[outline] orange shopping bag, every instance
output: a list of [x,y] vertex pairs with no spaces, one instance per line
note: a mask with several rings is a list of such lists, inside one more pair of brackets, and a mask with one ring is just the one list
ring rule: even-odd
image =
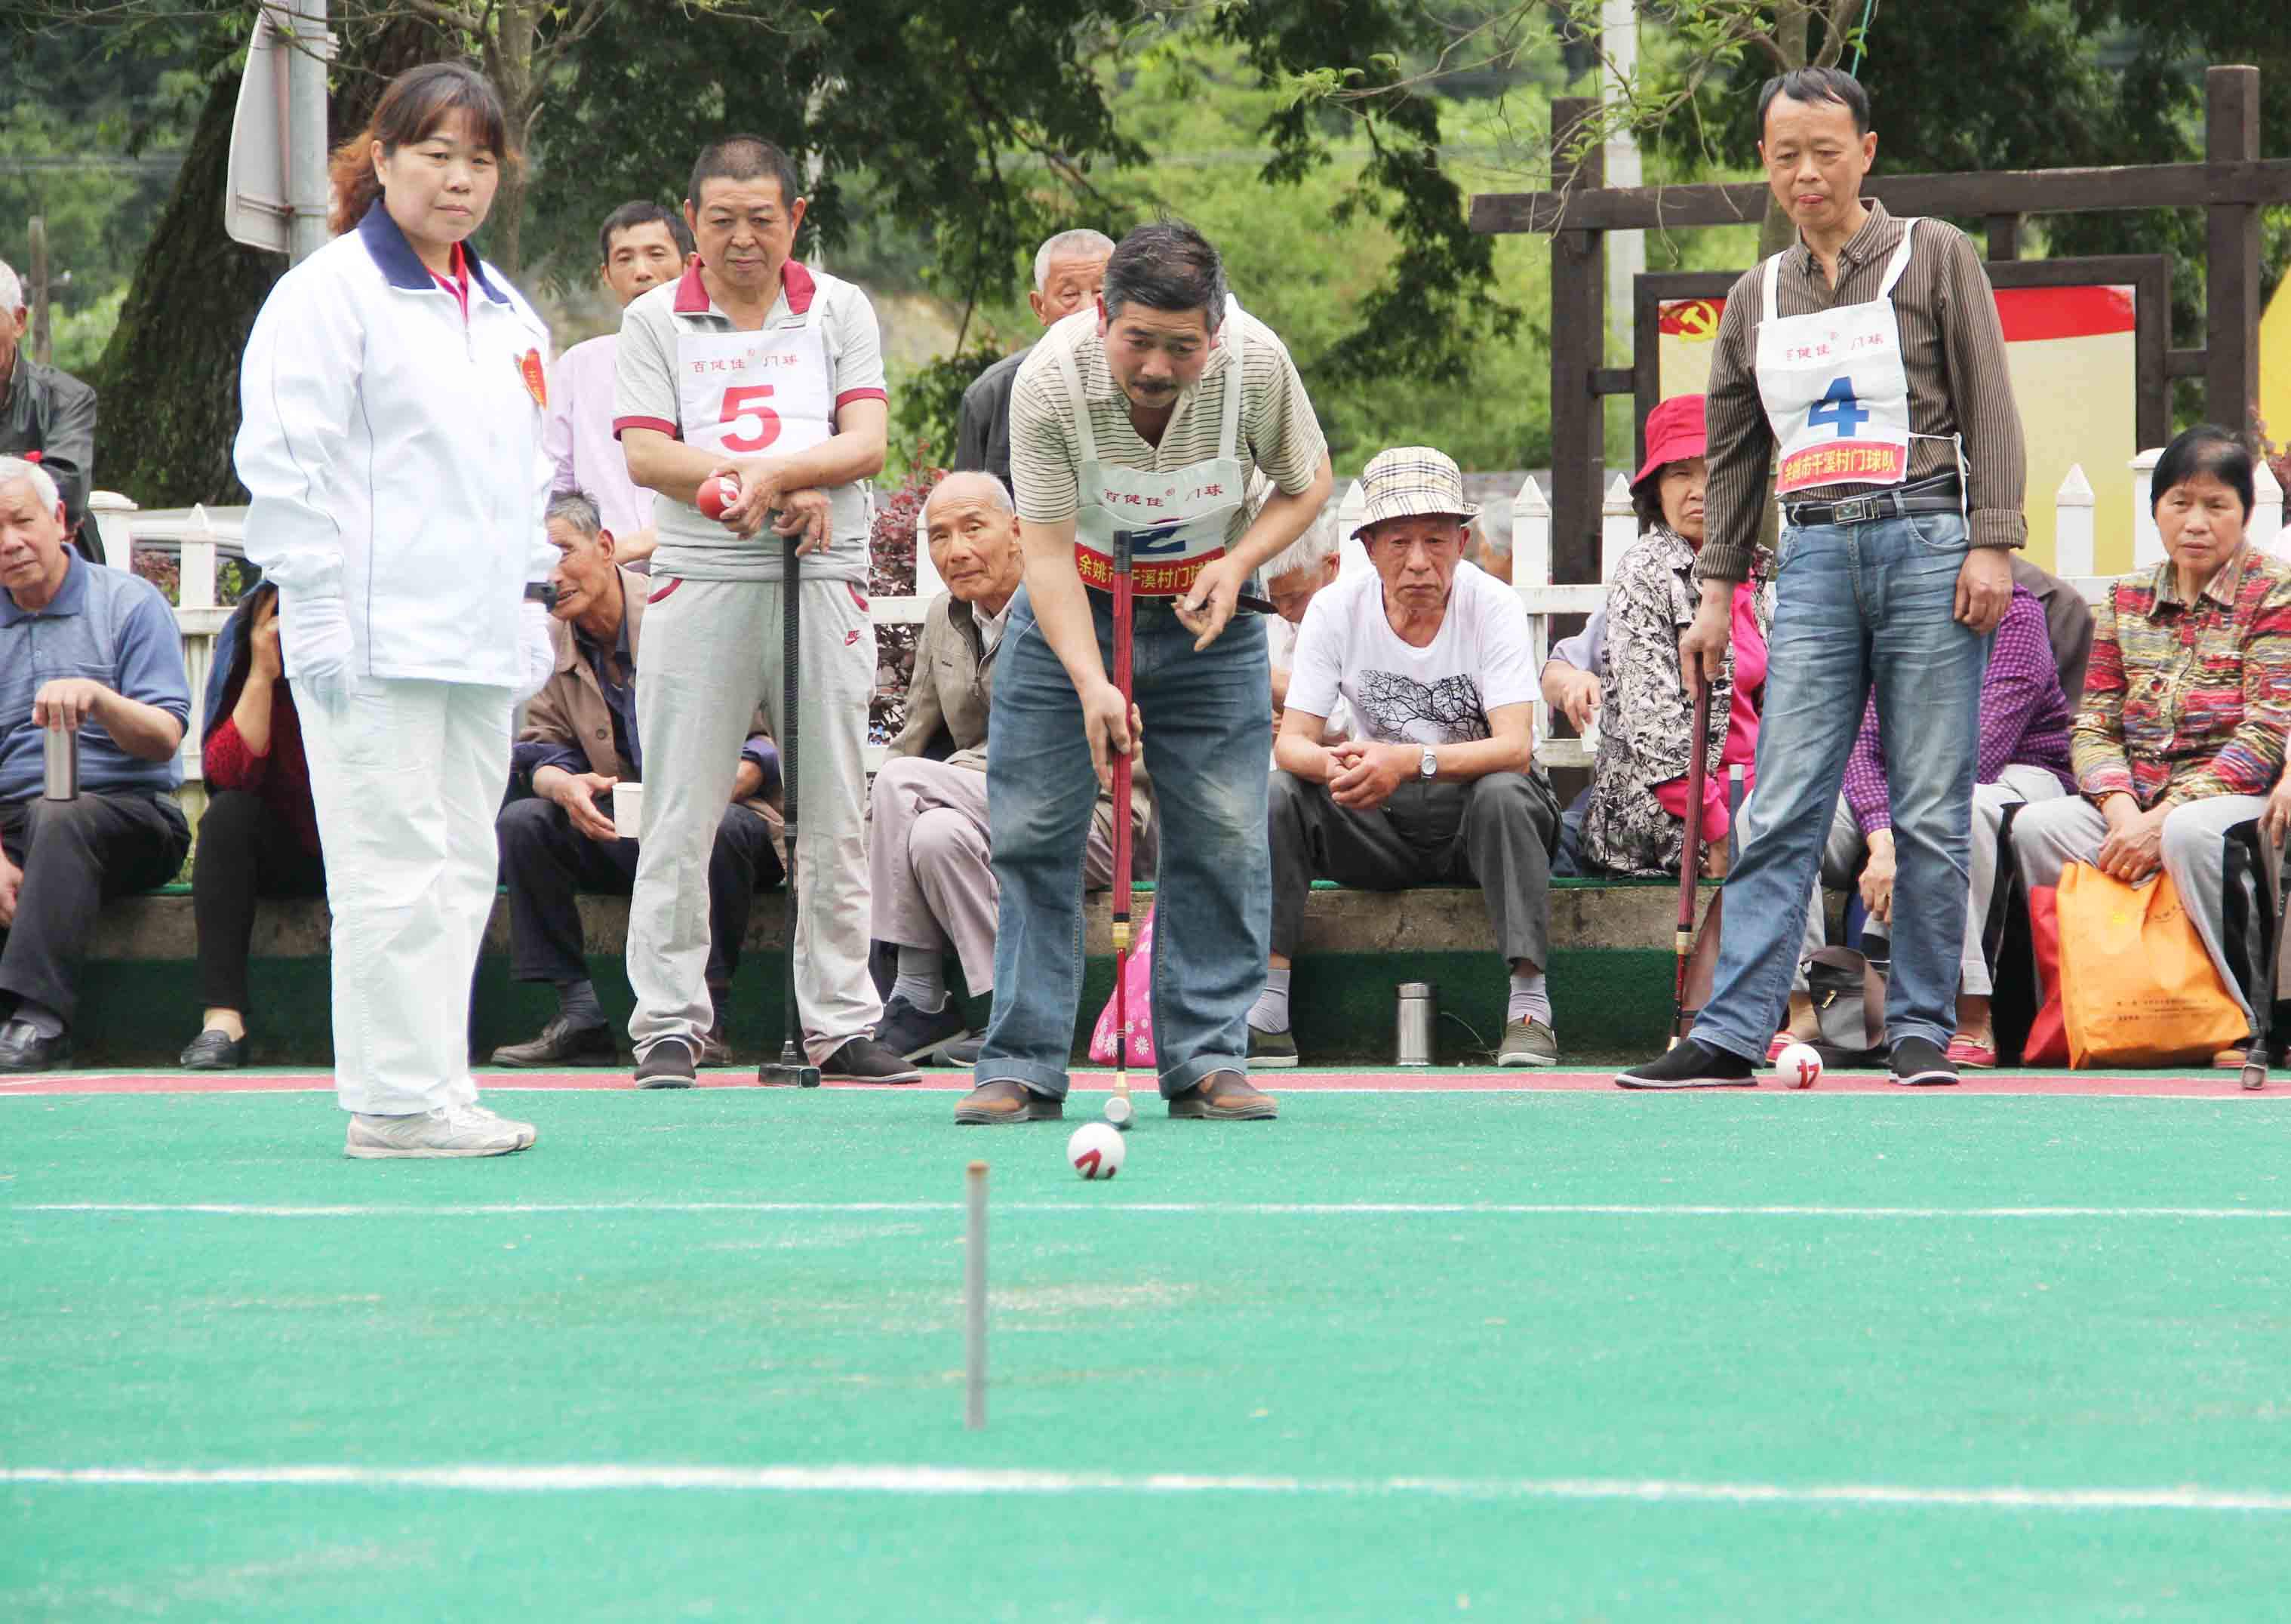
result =
[[2098,1065],[2154,1065],[2207,1059],[2220,1049],[2242,1044],[2247,1034],[2247,1018],[2223,983],[2186,912],[2170,875],[2161,872],[2137,888],[2113,879],[2089,864],[2068,865],[2057,888],[2062,1002],[2071,1066],[2081,1069]]

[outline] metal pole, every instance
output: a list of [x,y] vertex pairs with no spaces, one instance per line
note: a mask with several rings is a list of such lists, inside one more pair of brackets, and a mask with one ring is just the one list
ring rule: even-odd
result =
[[985,1426],[986,1342],[986,1210],[988,1164],[981,1160],[968,1164],[966,1178],[967,1227],[965,1248],[966,1376],[965,1427],[979,1430]]
[[329,199],[327,168],[329,146],[327,81],[334,41],[327,29],[327,0],[287,0],[271,6],[274,22],[292,41],[288,60],[286,197],[293,213],[290,232],[290,262],[300,263],[327,242],[326,217]]

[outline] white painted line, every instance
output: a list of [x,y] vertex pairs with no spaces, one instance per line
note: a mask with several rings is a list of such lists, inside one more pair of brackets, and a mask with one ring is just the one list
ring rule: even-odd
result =
[[1939,1487],[1857,1483],[1800,1484],[1598,1478],[1305,1477],[1281,1475],[1139,1475],[1025,1468],[967,1468],[922,1465],[732,1466],[570,1464],[552,1466],[467,1465],[398,1468],[339,1465],[203,1468],[125,1467],[0,1467],[0,1484],[106,1487],[208,1488],[286,1486],[509,1493],[623,1491],[700,1491],[943,1496],[1107,1494],[1414,1497],[1478,1500],[1535,1499],[2067,1512],[2291,1513],[2291,1493],[2261,1490],[2218,1490],[2189,1485],[2136,1488]]
[[[2291,1220],[2291,1208],[2124,1206],[1876,1207],[1802,1205],[1335,1202],[1331,1203],[1107,1202],[1014,1202],[999,1204],[995,1211],[1004,1214],[1300,1217],[1599,1217],[1668,1218],[1773,1218],[1860,1220]],[[0,1206],[0,1214],[63,1213],[248,1218],[447,1218],[549,1215],[920,1215],[957,1213],[961,1204],[951,1202],[631,1202],[590,1203],[392,1204],[268,1205],[229,1203],[30,1203]]]

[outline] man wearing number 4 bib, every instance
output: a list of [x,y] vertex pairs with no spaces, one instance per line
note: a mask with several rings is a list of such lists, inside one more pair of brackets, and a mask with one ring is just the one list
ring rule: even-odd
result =
[[1708,390],[1708,539],[1696,565],[1701,607],[1680,646],[1684,671],[1716,675],[1725,655],[1732,588],[1748,571],[1770,470],[1783,513],[1758,764],[1713,991],[1689,1038],[1661,1057],[1619,1074],[1626,1088],[1749,1086],[1785,1007],[1813,875],[1862,710],[1874,687],[1891,797],[1897,870],[1886,1033],[1893,1081],[1911,1085],[1956,1082],[1949,1059],[1966,888],[1980,692],[1990,638],[2012,599],[2011,550],[2023,543],[2024,446],[1992,293],[1972,244],[1944,221],[1895,219],[1859,194],[1877,148],[1863,89],[1836,68],[1804,68],[1768,81],[1761,96],[1761,149],[1773,190],[1797,224],[1800,243],[1739,278],[1725,301]]
[[[1165,221],[1132,230],[1111,255],[1097,302],[1052,326],[1018,372],[1011,399],[1011,459],[1025,570],[1000,646],[988,734],[988,807],[999,899],[993,1016],[976,1065],[978,1085],[956,1108],[959,1123],[1017,1122],[1060,1116],[1081,991],[1081,859],[1100,784],[1110,783],[1112,753],[1143,747],[1160,832],[1154,922],[1152,1017],[1159,1084],[1172,1116],[1247,1121],[1275,1115],[1275,1102],[1247,1083],[1245,1015],[1263,985],[1271,920],[1265,744],[1270,724],[1270,678],[1262,620],[1234,612],[1245,582],[1314,521],[1331,483],[1324,438],[1294,365],[1278,338],[1231,300],[1217,250],[1190,226]],[[1131,706],[1114,682],[1113,573],[1128,559],[1135,603]],[[1243,492],[1252,469],[1271,479],[1274,492],[1251,519]]]
[[[882,1012],[867,969],[869,903],[864,836],[864,747],[876,652],[864,597],[873,477],[885,460],[886,399],[876,318],[860,290],[791,257],[805,209],[792,164],[774,145],[736,135],[710,146],[695,164],[685,207],[699,255],[680,280],[642,294],[625,309],[616,358],[615,423],[634,482],[663,495],[636,703],[648,784],[627,948],[639,1087],[687,1088],[713,1013],[704,975],[711,945],[709,874],[711,847],[751,717],[760,703],[782,741],[790,736],[783,707],[783,561],[788,539],[802,534],[799,890],[793,952],[807,1057],[832,1080],[904,1083],[920,1075],[872,1040]],[[694,506],[701,485],[728,467],[742,493],[717,521]],[[785,503],[798,489],[824,489],[830,501],[823,535]]]

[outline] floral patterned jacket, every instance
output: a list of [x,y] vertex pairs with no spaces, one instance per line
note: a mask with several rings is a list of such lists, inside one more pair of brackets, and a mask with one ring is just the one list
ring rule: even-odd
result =
[[[1607,600],[1610,679],[1603,695],[1593,787],[1582,829],[1582,852],[1589,864],[1608,872],[1649,876],[1677,873],[1684,841],[1684,823],[1657,801],[1655,785],[1684,776],[1689,771],[1693,703],[1682,678],[1678,642],[1700,605],[1700,588],[1692,577],[1696,551],[1682,537],[1660,525],[1644,535],[1620,559]],[[1718,772],[1734,695],[1731,644],[1724,673],[1712,687],[1707,749],[1707,769]],[[1771,631],[1773,595],[1770,557],[1762,551],[1754,562],[1756,619],[1763,633]]]

